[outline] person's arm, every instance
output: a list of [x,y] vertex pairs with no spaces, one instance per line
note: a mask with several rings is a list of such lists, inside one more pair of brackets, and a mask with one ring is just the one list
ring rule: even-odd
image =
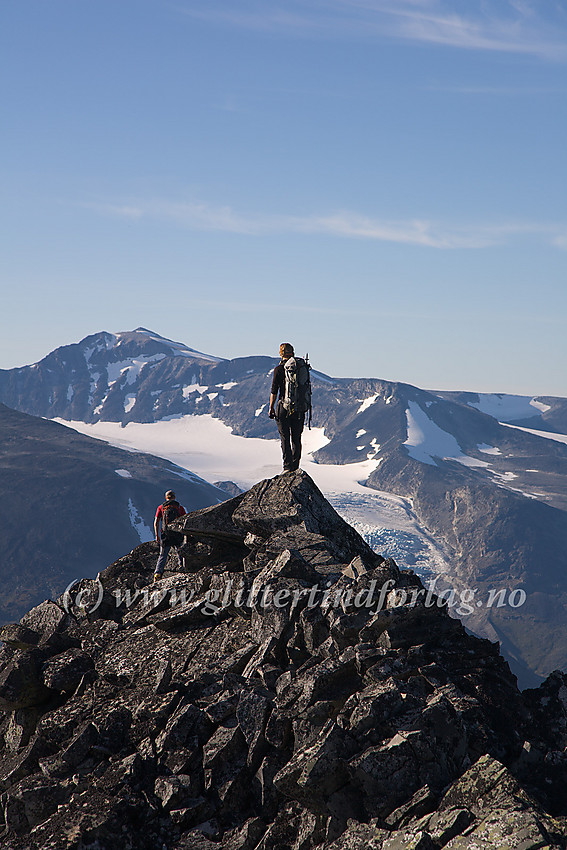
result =
[[278,394],[274,395],[272,392],[270,395],[269,409],[268,413],[270,418],[275,418],[275,406],[277,395]]
[[158,543],[160,542],[160,529],[162,512],[161,511],[161,505],[156,514],[154,524],[155,538]]
[[279,391],[281,395],[281,387],[280,372],[283,371],[279,366],[275,367],[273,377],[270,398],[268,414],[270,418],[275,418],[275,406],[278,393]]

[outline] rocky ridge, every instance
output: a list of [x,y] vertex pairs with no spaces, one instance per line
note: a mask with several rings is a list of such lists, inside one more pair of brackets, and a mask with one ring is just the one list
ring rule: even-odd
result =
[[143,544],[90,580],[84,579],[57,601],[46,601],[1,630],[0,670],[2,846],[8,850],[72,850],[161,847],[167,850],[284,850],[355,850],[432,850],[436,848],[561,848],[567,846],[567,675],[556,671],[538,688],[521,694],[497,644],[471,636],[423,586],[416,575],[377,555],[334,511],[306,474],[300,471],[268,480],[224,503],[188,514],[177,525],[184,538],[187,573],[172,562],[160,583],[149,586],[157,553],[151,544]]

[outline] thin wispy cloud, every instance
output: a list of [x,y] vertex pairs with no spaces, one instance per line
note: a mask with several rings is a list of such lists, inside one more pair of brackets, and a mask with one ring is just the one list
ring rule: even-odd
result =
[[465,49],[529,54],[549,59],[567,59],[567,17],[563,9],[550,3],[545,4],[545,19],[541,13],[542,6],[516,0],[470,0],[465,9],[457,0],[288,0],[285,6],[276,2],[268,4],[247,0],[236,3],[223,0],[192,0],[181,8],[185,13],[199,19],[252,30],[304,37],[361,38],[378,37],[399,39],[411,42]]
[[562,249],[567,248],[567,225],[519,222],[473,225],[455,225],[424,219],[414,219],[390,221],[363,215],[352,211],[339,211],[326,214],[296,215],[269,214],[261,215],[247,215],[236,212],[229,206],[215,206],[202,203],[184,203],[154,200],[137,203],[119,204],[91,204],[83,205],[99,213],[129,220],[166,222],[191,230],[228,233],[250,236],[304,234],[418,246],[426,248],[453,250],[460,249],[476,249],[505,244],[518,237],[537,238]]

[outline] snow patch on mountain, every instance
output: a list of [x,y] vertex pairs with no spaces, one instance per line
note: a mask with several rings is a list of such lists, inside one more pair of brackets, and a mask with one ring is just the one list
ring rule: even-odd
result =
[[556,441],[562,443],[567,444],[567,435],[554,432],[543,431],[524,427],[517,426],[506,423],[501,423],[507,427],[522,431],[540,437]]
[[363,412],[373,405],[380,396],[380,393],[377,393],[364,400],[360,400],[362,402],[356,413],[359,414]]
[[130,523],[138,535],[141,543],[151,542],[154,538],[153,531],[147,526],[131,498],[128,499],[128,508]]
[[[329,377],[315,370],[311,369],[310,374],[312,382],[314,379],[326,384],[331,385],[335,384],[337,382]],[[273,372],[269,372],[268,375],[270,376]]]
[[119,361],[107,365],[107,371],[109,387],[121,379],[126,375],[126,384],[130,386],[135,383],[143,367],[151,363],[156,363],[166,358],[166,354],[156,354],[149,356],[142,355],[138,358]]
[[183,387],[182,392],[184,398],[188,399],[192,393],[198,393],[201,395],[209,388],[206,386],[202,386],[197,383],[193,383]]
[[478,450],[483,453],[496,456],[502,454],[501,450],[497,447],[494,447],[484,443],[477,445]]
[[101,375],[99,372],[91,372],[90,375],[90,385],[89,392],[88,407],[92,404],[96,388]]
[[467,401],[468,405],[502,422],[525,419],[536,417],[550,409],[550,406],[540,402],[535,397],[506,394],[477,394],[478,401]]
[[429,465],[437,465],[435,458],[442,459],[448,458],[458,460],[462,460],[465,456],[453,435],[445,431],[429,418],[418,403],[409,400],[406,411],[407,429],[407,438],[404,442],[409,454],[413,459]]

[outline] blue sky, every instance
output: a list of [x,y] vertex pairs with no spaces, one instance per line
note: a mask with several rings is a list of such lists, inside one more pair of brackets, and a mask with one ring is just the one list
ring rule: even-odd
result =
[[321,370],[337,376],[374,376],[433,388],[566,395],[567,243],[566,179],[567,5],[553,0],[273,0],[4,0],[0,8],[2,302],[0,325],[0,369],[34,362],[56,347],[100,330],[118,331],[143,326],[220,357],[276,353],[280,341],[290,339]]

